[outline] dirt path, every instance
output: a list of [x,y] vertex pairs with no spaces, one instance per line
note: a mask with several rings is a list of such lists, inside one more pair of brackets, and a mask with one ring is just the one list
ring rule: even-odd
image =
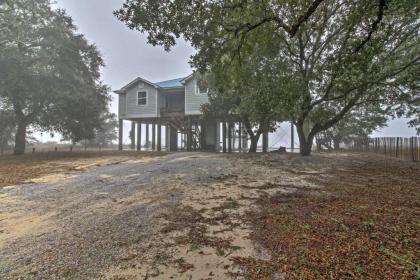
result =
[[305,189],[322,191],[322,186],[314,182],[313,177],[328,178],[330,170],[340,170],[340,162],[362,160],[358,157],[343,155],[317,155],[307,158],[287,154],[249,155],[230,155],[199,153],[178,153],[156,158],[134,159],[116,164],[96,167],[77,173],[72,173],[70,177],[56,182],[26,184],[0,189],[0,279],[100,279],[244,279],[242,271],[234,263],[234,259],[249,258],[265,261],[271,258],[267,251],[248,239],[253,229],[244,217],[250,211],[257,211],[259,206],[255,201],[280,193],[286,194]]
[[48,183],[35,183],[6,187],[0,190],[0,274],[3,278],[46,279],[79,279],[88,277],[110,279],[145,279],[154,277],[163,279],[226,279],[226,272],[234,275],[237,270],[230,259],[234,256],[255,256],[254,248],[247,238],[249,228],[241,223],[239,217],[260,194],[269,192],[273,188],[278,172],[266,170],[261,166],[251,168],[245,159],[217,154],[195,153],[178,153],[158,158],[135,159],[117,164],[97,167],[80,172],[72,173],[68,178]]
[[7,155],[0,156],[0,188],[7,186],[25,183],[42,183],[66,179],[71,172],[76,171],[83,171],[90,168],[104,165],[115,164],[130,160],[144,158],[160,156],[165,153],[148,152],[120,151],[102,151],[98,152],[92,151],[84,152],[42,152],[31,154],[27,154],[19,156]]
[[3,188],[0,192],[0,270],[1,278],[13,278],[19,276],[26,278],[59,278],[66,277],[74,279],[84,277],[96,277],[114,263],[132,259],[130,246],[143,246],[158,229],[152,220],[168,207],[177,203],[184,194],[177,181],[180,177],[192,184],[205,181],[224,164],[222,159],[204,155],[194,156],[180,153],[160,158],[134,160],[123,163],[90,169],[82,173],[73,174],[73,178],[55,183],[31,184]]

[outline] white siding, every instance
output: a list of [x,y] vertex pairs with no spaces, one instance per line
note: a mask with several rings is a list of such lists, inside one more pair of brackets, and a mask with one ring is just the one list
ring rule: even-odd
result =
[[[144,83],[144,87],[140,88],[136,85],[133,86],[126,91],[126,118],[143,117],[157,117],[157,90],[154,86]],[[147,92],[147,103],[144,105],[138,105],[137,98],[137,92]]]
[[208,95],[206,94],[196,94],[196,79],[194,78],[190,78],[192,79],[187,80],[185,84],[185,114],[189,115],[193,115],[202,114],[201,111],[201,105],[208,102]]
[[118,108],[119,118],[122,119],[126,117],[126,98],[125,94],[119,94],[118,97],[119,105],[118,103]]
[[164,94],[160,93],[158,95],[158,113],[160,117],[160,109],[165,107],[165,101]]

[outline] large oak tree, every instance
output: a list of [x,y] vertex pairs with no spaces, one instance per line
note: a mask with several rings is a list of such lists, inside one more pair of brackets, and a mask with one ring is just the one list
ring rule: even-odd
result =
[[15,144],[15,155],[24,153],[28,126],[41,130],[50,130],[59,132],[64,136],[75,141],[93,137],[94,129],[101,125],[101,116],[106,112],[109,99],[108,88],[100,83],[100,71],[103,61],[96,47],[88,43],[84,36],[78,33],[70,18],[61,10],[53,10],[49,0],[8,0],[0,2],[0,100],[12,108],[15,114],[17,125]]

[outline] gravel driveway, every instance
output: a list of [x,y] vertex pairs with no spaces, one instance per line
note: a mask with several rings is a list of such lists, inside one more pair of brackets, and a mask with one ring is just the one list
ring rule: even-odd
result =
[[217,154],[195,153],[174,153],[163,157],[134,160],[95,168],[69,174],[69,178],[56,182],[19,185],[0,189],[0,279],[82,279],[97,278],[101,272],[118,262],[132,257],[127,249],[136,246],[147,251],[142,245],[143,241],[153,237],[159,229],[155,227],[154,222],[160,214],[177,203],[187,194],[185,190],[178,188],[180,181],[183,185],[209,182],[222,173],[229,160]]

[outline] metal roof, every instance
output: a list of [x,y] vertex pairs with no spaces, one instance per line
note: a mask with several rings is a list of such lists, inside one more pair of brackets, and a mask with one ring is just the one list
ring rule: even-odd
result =
[[162,81],[154,84],[162,88],[168,88],[183,87],[183,84],[180,82],[185,78],[183,77],[184,78],[179,78],[170,80]]

